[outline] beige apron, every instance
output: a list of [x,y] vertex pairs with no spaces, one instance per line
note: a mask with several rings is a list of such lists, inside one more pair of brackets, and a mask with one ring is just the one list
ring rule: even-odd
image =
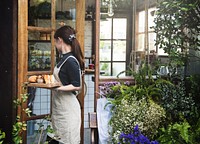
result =
[[[52,121],[52,125],[55,132],[55,134],[54,138],[56,137],[59,142],[65,144],[79,144],[80,142],[80,138],[81,118],[81,112],[80,105],[76,96],[72,92],[60,91],[53,90],[52,93],[52,117],[51,115]],[[61,83],[58,74],[62,65],[66,62],[69,57],[73,57],[77,62],[79,64],[77,60],[74,56],[69,56],[60,66],[58,69],[57,66],[55,66],[54,71],[54,76],[56,81],[60,83]],[[80,83],[81,81],[81,72],[80,74]]]

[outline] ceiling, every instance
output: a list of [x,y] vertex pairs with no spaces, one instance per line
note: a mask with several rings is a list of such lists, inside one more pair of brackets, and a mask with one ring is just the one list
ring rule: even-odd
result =
[[[155,5],[157,0],[136,0],[137,5],[137,9],[139,10],[144,9],[145,6],[144,5],[145,2],[149,1],[149,7],[153,6],[154,5]],[[89,6],[93,6],[91,5],[95,6],[95,0],[86,0],[86,8]]]

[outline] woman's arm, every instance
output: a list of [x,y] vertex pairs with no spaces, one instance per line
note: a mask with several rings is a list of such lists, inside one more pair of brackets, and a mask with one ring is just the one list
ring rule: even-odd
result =
[[62,86],[61,86],[57,88],[56,89],[56,90],[61,91],[77,91],[81,90],[81,87],[76,87],[71,84],[68,85]]

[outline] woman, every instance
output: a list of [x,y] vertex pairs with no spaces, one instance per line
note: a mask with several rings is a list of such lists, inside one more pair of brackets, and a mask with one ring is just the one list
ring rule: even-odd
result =
[[69,26],[63,26],[56,31],[54,37],[55,41],[55,45],[60,54],[62,54],[62,58],[54,68],[54,74],[55,80],[61,84],[61,86],[53,90],[52,103],[52,124],[55,134],[53,138],[62,143],[67,144],[80,144],[80,138],[81,116],[81,112],[80,105],[76,96],[81,89],[81,69],[83,70],[84,68],[83,55],[78,41],[75,36],[75,30]]

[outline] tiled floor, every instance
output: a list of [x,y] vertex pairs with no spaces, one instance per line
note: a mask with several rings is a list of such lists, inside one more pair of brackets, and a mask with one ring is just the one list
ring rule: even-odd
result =
[[91,130],[89,128],[85,128],[84,131],[84,144],[90,144],[91,143],[90,140],[90,134]]

